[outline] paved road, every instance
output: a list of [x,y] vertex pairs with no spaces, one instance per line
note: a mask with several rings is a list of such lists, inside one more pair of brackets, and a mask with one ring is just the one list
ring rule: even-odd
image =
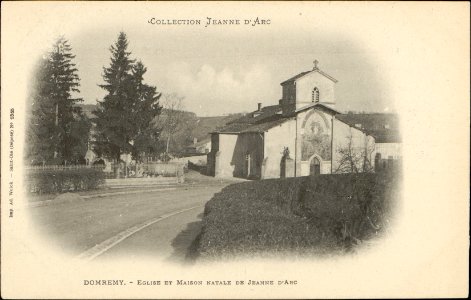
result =
[[199,232],[201,219],[205,203],[225,186],[235,181],[222,181],[211,178],[203,177],[196,173],[190,173],[187,177],[187,182],[172,189],[165,187],[158,191],[159,187],[146,188],[128,195],[123,194],[109,195],[104,197],[38,207],[29,208],[34,226],[48,242],[61,248],[61,250],[86,259],[108,259],[120,256],[132,257],[139,256],[148,256],[159,257],[167,260],[184,261],[189,246]]

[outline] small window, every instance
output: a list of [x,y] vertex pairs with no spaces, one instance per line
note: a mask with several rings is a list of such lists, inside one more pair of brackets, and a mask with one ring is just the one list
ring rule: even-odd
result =
[[312,102],[316,102],[315,103],[319,102],[319,90],[316,86],[312,91]]

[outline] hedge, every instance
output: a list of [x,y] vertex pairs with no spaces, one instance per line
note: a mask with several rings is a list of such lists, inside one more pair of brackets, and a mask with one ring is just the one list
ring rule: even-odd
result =
[[206,204],[202,232],[195,247],[199,256],[210,258],[236,255],[252,255],[256,253],[266,253],[294,252],[301,254],[328,254],[349,251],[362,242],[382,233],[391,221],[393,208],[398,196],[398,175],[389,173],[382,174],[349,174],[265,180],[241,183],[226,187]]
[[93,168],[83,168],[81,169],[57,170],[39,170],[31,171],[28,175],[29,186],[28,188],[30,192],[42,194],[47,193],[58,193],[72,191],[81,191],[85,190],[96,189],[105,182],[105,176],[102,170]]

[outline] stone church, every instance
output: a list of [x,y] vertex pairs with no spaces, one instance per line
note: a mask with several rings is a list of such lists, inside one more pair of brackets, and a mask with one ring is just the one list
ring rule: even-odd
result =
[[211,133],[211,150],[207,156],[209,174],[218,177],[237,177],[257,179],[304,176],[322,174],[370,171],[389,166],[401,160],[401,145],[397,115],[376,113],[364,114],[343,114],[335,109],[335,87],[337,80],[320,69],[316,60],[313,69],[299,74],[281,83],[283,96],[277,105],[262,107],[259,102],[257,109]]

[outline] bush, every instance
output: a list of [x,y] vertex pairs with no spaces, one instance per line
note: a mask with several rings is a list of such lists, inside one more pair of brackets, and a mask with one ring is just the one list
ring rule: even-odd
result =
[[333,252],[350,250],[359,242],[380,234],[390,221],[392,207],[396,199],[397,185],[397,175],[386,174],[347,174],[281,179],[273,179],[236,184],[226,187],[206,204],[203,222],[203,228],[197,247],[198,254],[204,257],[214,257],[232,255],[253,255],[254,252],[271,253],[287,252],[329,254]]
[[58,193],[72,191],[80,191],[94,189],[98,188],[101,185],[105,183],[104,174],[102,170],[93,168],[82,168],[80,169],[58,170],[36,170],[31,172],[28,176],[29,184],[29,191],[42,194],[45,193]]

